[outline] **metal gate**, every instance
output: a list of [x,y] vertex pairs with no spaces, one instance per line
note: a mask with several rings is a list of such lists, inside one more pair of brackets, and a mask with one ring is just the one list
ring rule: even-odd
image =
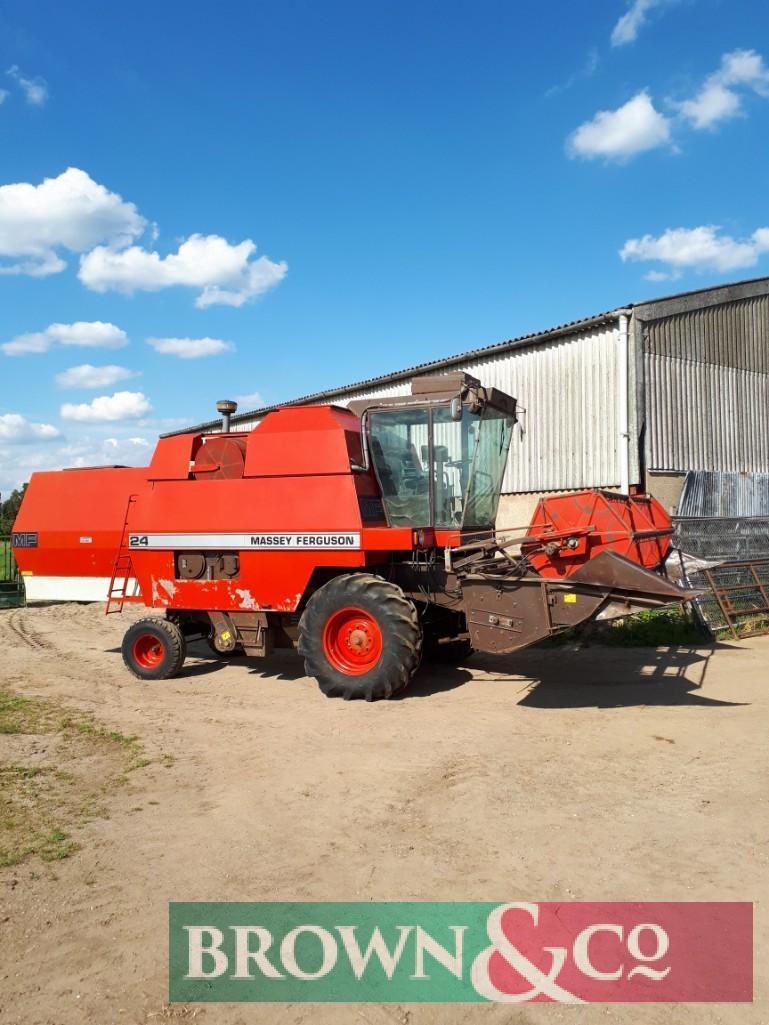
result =
[[9,535],[0,535],[0,608],[16,607],[25,604],[23,582],[16,563],[11,546],[11,539]]
[[695,600],[695,609],[715,637],[722,637],[727,630],[733,638],[769,633],[769,517],[674,517],[674,544],[684,552],[714,562],[712,568],[690,573],[688,581],[691,587],[704,588],[707,593]]
[[710,568],[690,574],[689,583],[705,592],[694,604],[696,611],[715,637],[723,637],[727,632],[734,638],[769,632],[769,474],[689,471],[686,476],[674,523],[674,543],[680,550],[711,562]]
[[743,562],[726,562],[690,576],[691,586],[708,588],[709,592],[696,600],[696,607],[715,636],[720,637],[727,629],[733,638],[748,637],[769,632],[769,559]]

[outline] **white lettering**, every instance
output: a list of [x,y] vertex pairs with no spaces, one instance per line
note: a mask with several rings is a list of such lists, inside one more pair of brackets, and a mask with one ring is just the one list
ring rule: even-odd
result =
[[589,977],[599,981],[612,981],[622,978],[624,968],[623,964],[616,971],[606,972],[598,970],[591,962],[589,952],[589,944],[591,939],[596,933],[603,932],[611,933],[623,940],[623,929],[621,925],[607,924],[596,924],[584,928],[575,939],[573,947],[573,953],[574,961],[579,970]]
[[[235,934],[236,958],[236,971],[232,977],[236,979],[249,979],[254,977],[249,970],[249,962],[253,961],[261,973],[267,978],[281,979],[285,977],[267,959],[266,954],[273,942],[272,934],[266,928],[257,926],[231,926],[230,928]],[[249,940],[252,935],[258,938],[258,948],[254,951],[249,950]]]
[[[656,961],[665,956],[669,946],[669,938],[665,930],[657,924],[646,923],[635,926],[628,936],[627,946],[629,952],[635,959],[646,962]],[[663,970],[657,970],[643,966],[636,966],[628,974],[628,979],[638,974],[657,981],[666,977],[671,970],[670,966]],[[652,931],[656,941],[656,948],[653,954],[644,955],[640,948],[640,937],[645,930]]]
[[[306,980],[312,980],[320,978],[328,974],[335,965],[338,957],[338,951],[335,939],[329,932],[321,927],[310,925],[303,925],[294,928],[284,936],[280,949],[281,959],[285,967],[294,977]],[[295,949],[297,938],[304,933],[314,935],[320,940],[323,958],[320,968],[314,972],[305,971],[298,966]]]
[[356,926],[335,926],[341,937],[345,950],[356,978],[361,978],[373,954],[376,955],[388,979],[391,979],[402,955],[404,947],[413,926],[398,926],[399,936],[395,949],[391,953],[378,927],[375,928],[364,953],[362,953],[355,934]]
[[424,953],[428,954],[440,964],[458,978],[462,979],[463,965],[463,934],[468,926],[455,926],[449,927],[454,935],[454,954],[445,948],[421,927],[417,925],[415,937],[416,948],[415,955],[415,971],[411,979],[427,979],[431,977],[424,971]]
[[[185,926],[188,936],[188,972],[185,978],[192,979],[204,979],[215,978],[223,974],[228,969],[228,960],[226,955],[221,949],[223,938],[222,932],[215,927]],[[213,958],[214,965],[211,971],[205,971],[203,967],[203,958],[205,954]],[[204,945],[203,938],[206,934],[209,938],[209,943]]]
[[[515,910],[527,912],[536,927],[539,919],[539,906],[528,902],[512,902],[495,907],[489,915],[487,921],[487,933],[492,944],[478,954],[471,967],[471,980],[477,992],[489,1000],[507,1003],[519,1003],[529,1001],[543,993],[555,1001],[582,1004],[583,1000],[560,986],[556,982],[566,960],[567,952],[565,947],[544,947],[543,950],[550,954],[551,960],[550,972],[545,972],[527,958],[509,939],[502,926],[503,917],[508,911]],[[497,988],[490,977],[489,966],[493,953],[499,953],[518,974],[532,984],[532,989],[519,993],[508,993]]]

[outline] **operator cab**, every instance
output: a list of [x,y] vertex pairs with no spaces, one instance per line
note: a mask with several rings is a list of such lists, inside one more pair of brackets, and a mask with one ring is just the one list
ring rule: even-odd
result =
[[413,380],[411,396],[351,403],[350,408],[361,415],[364,446],[378,480],[388,523],[393,526],[428,527],[457,529],[490,527],[494,524],[516,412],[516,400],[494,389],[483,389],[475,378],[461,372]]

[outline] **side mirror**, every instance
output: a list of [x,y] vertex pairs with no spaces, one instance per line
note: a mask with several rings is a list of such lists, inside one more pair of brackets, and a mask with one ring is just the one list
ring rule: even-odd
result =
[[456,396],[451,400],[451,404],[450,408],[452,421],[458,422],[462,420],[462,402],[460,396]]

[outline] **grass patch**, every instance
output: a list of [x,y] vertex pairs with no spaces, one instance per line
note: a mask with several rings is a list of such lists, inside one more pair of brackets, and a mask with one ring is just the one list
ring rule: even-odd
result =
[[0,689],[0,733],[11,734],[33,734],[54,732],[61,721],[61,716],[50,703],[14,694],[5,689]]
[[99,725],[89,718],[74,718],[70,714],[62,721],[61,728],[66,731],[74,732],[88,738],[99,741],[103,741],[116,745],[124,751],[130,761],[126,771],[149,764],[149,760],[141,757],[142,749],[137,736],[128,736],[116,731],[108,729]]
[[62,860],[78,849],[78,845],[62,825],[62,819],[70,819],[67,809],[73,779],[59,770],[19,765],[1,765],[0,770],[0,868],[16,865],[35,854],[45,861]]
[[631,616],[603,623],[594,621],[583,627],[569,630],[540,642],[539,647],[557,647],[567,644],[582,641],[613,647],[666,647],[707,643],[713,639],[697,623],[689,610],[676,606],[643,611]]
[[[0,867],[16,865],[33,856],[49,862],[68,857],[80,847],[73,835],[84,822],[107,814],[106,805],[109,792],[126,781],[126,773],[149,763],[136,736],[128,736],[100,725],[90,716],[67,709],[52,701],[22,696],[0,687],[0,734],[9,737],[7,744],[13,752],[16,741],[9,738],[34,737],[31,747],[36,765],[23,765],[24,745],[14,756],[14,762],[0,761]],[[0,737],[0,758],[3,742]]]

